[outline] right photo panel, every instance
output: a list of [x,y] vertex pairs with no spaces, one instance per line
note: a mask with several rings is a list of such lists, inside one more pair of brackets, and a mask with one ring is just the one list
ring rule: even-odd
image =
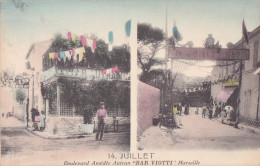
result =
[[158,150],[172,151],[187,150],[219,150],[223,151],[246,150],[256,150],[260,148],[260,104],[259,100],[260,92],[260,52],[259,48],[260,32],[260,23],[259,2],[254,1],[152,1],[149,7],[139,12],[137,30],[138,95],[137,110],[138,127],[137,132],[137,151]]

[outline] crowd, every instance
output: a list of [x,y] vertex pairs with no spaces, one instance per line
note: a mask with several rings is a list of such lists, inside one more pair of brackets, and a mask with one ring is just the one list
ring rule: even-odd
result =
[[[236,120],[236,117],[234,109],[231,105],[233,105],[229,102],[225,102],[227,103],[221,102],[216,102],[218,101],[209,100],[212,102],[204,103],[202,107],[195,107],[195,114],[199,114],[200,110],[201,110],[202,119],[203,118],[209,118],[210,120],[216,118],[221,118],[222,123],[231,124],[231,122]],[[171,125],[174,126],[178,128],[180,128],[183,126],[181,118],[182,115],[189,115],[190,111],[190,105],[187,103],[176,103],[171,106],[170,106],[166,104],[165,105],[161,115],[160,116],[160,126],[163,125],[167,127],[169,127],[170,122],[174,123]],[[164,124],[169,124],[167,125]]]
[[[235,112],[233,107],[232,107],[230,102],[225,103],[213,101],[212,103],[204,103],[204,104],[202,108],[202,118],[206,118],[207,116],[209,119],[216,118],[221,118],[222,123],[224,123],[225,121],[229,124],[230,122],[235,120]],[[197,109],[199,109],[198,106]]]

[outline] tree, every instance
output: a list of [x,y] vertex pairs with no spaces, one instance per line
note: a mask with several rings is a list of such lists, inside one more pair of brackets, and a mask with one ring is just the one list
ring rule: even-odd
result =
[[138,24],[138,29],[137,27],[138,35],[137,33],[138,43],[138,64],[141,69],[142,69],[142,73],[140,77],[140,80],[145,82],[149,80],[149,73],[152,69],[152,67],[163,63],[164,62],[160,59],[156,57],[158,51],[164,47],[163,43],[165,38],[162,30],[158,28],[153,28],[151,25],[143,23],[142,24]]
[[17,89],[16,92],[16,101],[21,104],[23,103],[26,97],[26,95],[21,89]]
[[83,46],[80,40],[77,40],[74,42],[65,38],[60,34],[57,34],[54,38],[51,45],[49,49],[46,53],[43,62],[44,69],[48,69],[48,68],[53,66],[54,64],[58,66],[69,67],[75,67],[79,66],[83,67],[100,68],[110,68],[116,66],[118,66],[120,71],[127,72],[131,71],[130,70],[130,54],[125,45],[113,48],[113,49],[110,53],[108,50],[108,44],[103,40],[97,38],[97,37],[93,35],[89,38],[96,39],[96,49],[94,53],[93,53],[91,48],[89,46],[85,48],[85,52],[83,55],[83,59],[81,62],[77,63],[73,62],[73,59],[70,60],[66,59],[66,62],[57,60],[50,60],[49,57],[48,53],[51,52],[58,52],[62,51],[69,50]]

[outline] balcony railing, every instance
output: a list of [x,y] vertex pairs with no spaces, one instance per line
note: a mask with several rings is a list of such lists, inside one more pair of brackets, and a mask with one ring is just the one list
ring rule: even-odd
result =
[[100,69],[78,68],[59,68],[54,66],[54,67],[51,68],[45,71],[41,74],[41,81],[43,82],[48,80],[54,77],[62,77],[77,78],[89,80],[103,80],[101,79],[109,80],[113,80],[130,81],[130,73],[125,73],[121,72],[115,73],[106,74],[102,74],[102,70]]

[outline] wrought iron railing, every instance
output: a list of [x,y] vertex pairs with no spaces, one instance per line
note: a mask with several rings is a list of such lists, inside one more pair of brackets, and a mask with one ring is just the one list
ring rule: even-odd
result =
[[253,120],[245,117],[239,117],[239,122],[245,125],[251,126],[254,127],[260,128],[260,121]]

